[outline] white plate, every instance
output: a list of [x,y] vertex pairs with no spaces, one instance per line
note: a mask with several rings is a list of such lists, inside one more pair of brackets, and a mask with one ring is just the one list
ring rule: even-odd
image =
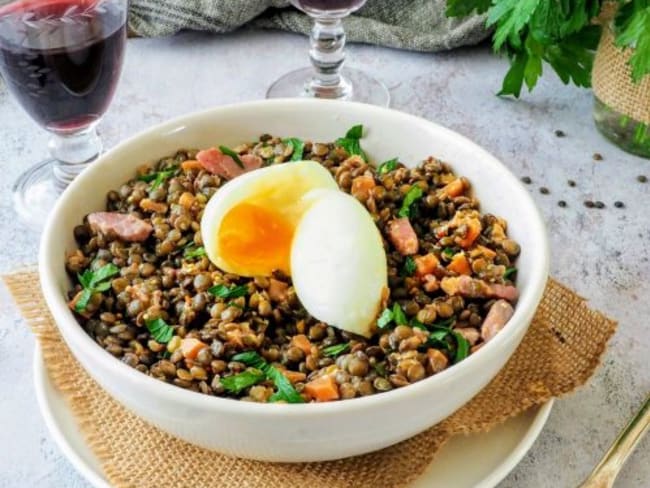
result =
[[[529,450],[544,426],[550,413],[553,400],[538,409],[533,409],[504,423],[488,433],[454,438],[445,446],[420,479],[411,488],[491,488],[497,485],[517,464]],[[64,454],[84,478],[95,488],[111,488],[102,471],[98,461],[87,446],[77,423],[63,397],[50,381],[44,366],[40,349],[37,345],[34,355],[33,364],[36,395],[40,409],[50,433]],[[473,459],[472,463],[467,463],[467,459]]]

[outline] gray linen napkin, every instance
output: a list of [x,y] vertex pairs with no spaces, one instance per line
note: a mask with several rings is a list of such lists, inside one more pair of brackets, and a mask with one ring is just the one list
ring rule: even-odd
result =
[[[476,44],[488,36],[484,16],[473,16],[462,20],[445,18],[445,0],[368,0],[367,5],[345,21],[348,40],[421,51],[440,51],[464,45]],[[274,28],[303,33],[309,33],[311,22],[308,17],[290,6],[287,0],[131,0],[129,25],[132,32],[140,36],[161,36],[170,35],[184,29],[211,31],[219,33],[231,31],[244,25],[266,28]]]

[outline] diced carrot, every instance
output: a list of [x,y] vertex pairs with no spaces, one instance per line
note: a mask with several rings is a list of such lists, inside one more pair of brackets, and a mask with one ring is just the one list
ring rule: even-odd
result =
[[458,178],[449,183],[441,189],[442,193],[447,195],[451,197],[456,197],[461,195],[466,189],[465,184],[463,180]]
[[282,370],[282,374],[292,383],[302,382],[306,379],[306,375],[305,373],[287,370]]
[[179,204],[185,208],[188,209],[191,207],[194,202],[195,199],[193,194],[189,192],[184,192],[179,198]]
[[470,219],[466,221],[467,228],[467,232],[464,238],[457,238],[456,241],[461,248],[466,248],[470,247],[479,236],[482,230],[482,226],[480,220],[476,219]]
[[311,343],[307,336],[303,334],[300,334],[293,336],[291,341],[292,345],[302,350],[306,356],[311,353]]
[[369,175],[362,175],[357,177],[352,181],[351,194],[358,199],[364,201],[368,199],[372,190],[376,185],[373,177]]
[[463,253],[458,253],[454,255],[450,263],[447,267],[447,269],[461,275],[467,275],[471,274],[471,269],[468,261],[466,257]]
[[184,357],[190,359],[195,359],[197,356],[199,351],[207,346],[206,344],[197,339],[193,338],[184,338],[181,342],[181,351]]
[[332,375],[323,375],[309,382],[305,385],[304,391],[318,402],[324,402],[339,399],[339,391],[335,380]]
[[197,170],[201,170],[203,167],[199,161],[195,160],[187,160],[182,163],[181,164],[181,169],[184,171]]
[[415,257],[414,259],[416,267],[416,276],[421,277],[430,274],[439,266],[439,261],[436,256],[432,253],[428,253],[427,255]]

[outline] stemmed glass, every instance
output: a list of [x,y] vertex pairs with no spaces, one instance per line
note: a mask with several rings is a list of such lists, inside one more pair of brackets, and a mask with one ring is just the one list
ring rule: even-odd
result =
[[367,0],[291,0],[292,4],[306,13],[314,19],[310,40],[310,55],[312,67],[299,69],[283,76],[270,87],[267,93],[268,98],[304,96],[310,97],[358,101],[383,106],[388,106],[390,98],[387,88],[379,81],[360,70],[345,68],[341,69],[345,59],[345,33],[341,20],[363,6]]
[[112,99],[121,72],[126,36],[127,0],[34,0],[0,1],[0,71],[9,91],[34,121],[51,134],[49,145],[50,158],[32,167],[20,176],[13,188],[15,209],[26,222],[37,228],[41,227],[59,194],[71,181],[102,152],[102,144],[95,128]]

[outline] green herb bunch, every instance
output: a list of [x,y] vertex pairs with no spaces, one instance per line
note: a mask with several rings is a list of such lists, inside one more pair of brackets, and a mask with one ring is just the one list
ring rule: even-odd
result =
[[[510,68],[505,77],[499,95],[512,95],[519,98],[523,84],[531,91],[542,74],[544,64],[549,64],[566,85],[571,82],[578,86],[587,87],[591,86],[591,72],[594,54],[603,27],[594,21],[608,1],[580,0],[448,0],[446,14],[451,17],[467,16],[475,12],[480,14],[487,13],[487,27],[494,28],[493,45],[495,52],[506,54],[510,61]],[[650,71],[650,0],[619,0],[616,16],[613,25],[617,46],[623,48],[635,48],[630,60],[633,81],[637,82]]]

